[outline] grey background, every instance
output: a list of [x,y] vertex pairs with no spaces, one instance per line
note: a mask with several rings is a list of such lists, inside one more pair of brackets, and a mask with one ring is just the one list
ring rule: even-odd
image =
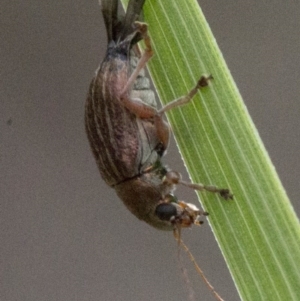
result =
[[[177,247],[171,233],[160,232],[139,221],[126,210],[113,191],[106,186],[100,178],[85,135],[83,123],[84,103],[89,83],[96,68],[104,55],[106,39],[101,15],[97,1],[80,1],[2,0],[0,16],[0,70],[1,78],[0,101],[0,162],[1,166],[0,183],[0,240],[0,301],[89,300],[188,300],[188,293],[177,259]],[[250,112],[296,211],[300,211],[298,199],[299,176],[299,98],[300,12],[299,3],[294,1],[231,1],[201,0],[202,7]],[[238,296],[209,226],[207,222],[203,227],[184,232],[184,239],[216,289],[225,300],[239,300]],[[198,300],[214,300],[195,272],[189,261],[183,255],[183,263],[186,267]],[[173,142],[166,160],[173,168],[185,172]],[[178,195],[196,202],[196,194],[181,188]]]

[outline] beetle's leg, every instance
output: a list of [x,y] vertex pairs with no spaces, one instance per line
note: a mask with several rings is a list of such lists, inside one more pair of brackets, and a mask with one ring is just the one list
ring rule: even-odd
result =
[[163,144],[165,148],[168,146],[169,136],[169,128],[168,124],[164,121],[162,117],[164,113],[176,107],[181,106],[187,103],[192,99],[199,89],[207,86],[210,79],[212,79],[211,75],[207,77],[206,76],[202,76],[197,83],[197,84],[188,94],[177,99],[171,102],[157,111],[154,117],[154,120],[157,131],[157,135],[160,140]]
[[172,171],[168,171],[166,175],[164,180],[165,182],[171,184],[169,185],[176,184],[174,185],[180,184],[195,190],[202,191],[208,191],[213,193],[217,193],[223,198],[226,200],[231,199],[233,199],[233,195],[231,193],[229,189],[225,189],[216,187],[211,185],[207,185],[196,183],[198,184],[187,182],[181,180],[181,176],[178,172]]
[[142,119],[146,119],[153,118],[157,114],[157,110],[141,101],[139,98],[129,98],[128,94],[131,91],[132,87],[140,72],[146,65],[146,64],[153,55],[153,50],[152,50],[150,38],[148,34],[147,24],[138,21],[134,23],[137,28],[137,30],[141,35],[145,43],[146,48],[140,58],[136,67],[130,76],[128,80],[120,94],[120,98],[124,106],[133,113],[137,116]]
[[138,63],[136,68],[130,76],[121,93],[120,98],[125,107],[141,119],[145,119],[154,118],[155,126],[157,130],[157,137],[161,142],[164,148],[167,148],[169,140],[169,128],[168,124],[164,121],[162,117],[164,113],[176,107],[183,105],[187,103],[192,99],[199,89],[207,86],[209,80],[213,78],[211,75],[207,77],[203,75],[199,80],[194,88],[186,95],[174,100],[159,110],[158,111],[154,108],[144,103],[140,99],[134,98],[128,98],[128,92],[131,91],[133,85],[137,77],[141,70],[145,67],[147,63],[153,55],[153,51],[151,45],[151,40],[148,34],[147,24],[139,22],[135,22],[136,27],[137,25],[137,30],[141,35],[144,41],[146,47]]
[[194,97],[198,90],[207,86],[208,86],[208,81],[212,79],[213,79],[212,75],[206,76],[203,75],[198,81],[196,85],[193,89],[190,90],[188,94],[172,101],[163,107],[158,111],[158,114],[162,114],[161,115],[170,110],[176,107],[178,107],[186,104],[190,101],[191,101],[193,97]]
[[123,96],[121,99],[124,106],[131,112],[137,116],[142,119],[149,119],[153,118],[154,120],[155,127],[157,131],[157,135],[158,139],[161,143],[164,149],[166,149],[168,145],[169,139],[169,133],[170,131],[168,123],[163,120],[162,115],[164,114],[158,114],[158,111],[154,108],[142,102],[140,99],[136,98],[130,98],[127,96]]
[[233,195],[231,193],[229,189],[225,189],[219,188],[215,186],[211,185],[207,185],[191,183],[180,180],[179,183],[180,184],[186,186],[195,190],[202,191],[204,190],[207,191],[220,194],[220,196],[226,200],[231,199],[233,199]]
[[121,93],[120,98],[126,108],[128,109],[137,116],[142,119],[147,119],[154,118],[154,122],[157,129],[157,135],[163,146],[163,148],[167,148],[169,140],[169,127],[167,123],[162,119],[162,114],[158,114],[156,109],[146,104],[137,98],[128,98],[128,91],[131,91],[133,85],[135,81],[141,70],[145,67],[147,63],[153,55],[153,51],[151,45],[151,40],[148,34],[147,24],[139,22],[134,22],[143,39],[146,47],[135,69],[129,78],[126,84]]
[[[139,99],[131,98],[133,99],[129,99],[124,95],[128,88],[128,85],[130,88],[133,83],[129,84],[131,76],[121,94],[121,99],[126,107],[132,112],[141,118],[151,118],[155,116],[161,117],[164,113],[176,107],[184,105],[188,103],[192,99],[199,89],[207,86],[209,80],[213,78],[211,75],[209,76],[201,76],[201,77],[194,88],[190,90],[190,92],[186,95],[172,101],[163,107],[158,111],[152,107],[144,103]],[[133,73],[134,75],[138,69],[135,79],[141,69],[141,67],[138,71],[139,62],[137,67]],[[143,55],[141,59],[143,59]],[[158,122],[158,117],[157,120]],[[126,91],[125,90],[126,87]]]
[[151,44],[151,40],[148,34],[148,31],[147,24],[138,21],[133,24],[135,24],[137,28],[137,33],[138,31],[141,35],[144,41],[146,47],[135,69],[130,76],[121,93],[121,99],[125,96],[128,91],[131,91],[133,85],[136,79],[140,72],[146,65],[153,55],[153,52]]

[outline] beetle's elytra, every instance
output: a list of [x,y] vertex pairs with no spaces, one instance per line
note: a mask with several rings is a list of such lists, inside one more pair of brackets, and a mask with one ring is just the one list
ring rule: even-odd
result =
[[[130,0],[125,16],[121,18],[118,13],[118,0],[102,0],[102,11],[107,32],[108,44],[106,55],[90,85],[86,104],[85,123],[87,135],[94,155],[102,177],[108,185],[115,189],[118,195],[130,211],[138,218],[157,228],[164,230],[171,230],[189,226],[193,224],[200,224],[200,216],[208,214],[201,211],[194,205],[180,201],[172,194],[177,184],[181,184],[197,190],[205,190],[218,193],[225,199],[233,198],[228,189],[219,189],[215,187],[189,183],[182,181],[179,173],[173,171],[162,164],[161,159],[168,145],[169,137],[169,128],[167,123],[163,120],[163,116],[166,111],[189,102],[199,89],[208,85],[208,81],[211,77],[202,76],[194,88],[186,95],[170,103],[161,109],[157,109],[154,92],[150,88],[149,79],[145,77],[143,69],[153,54],[146,24],[137,21],[142,9],[145,0]],[[147,48],[140,57],[136,43],[143,39]]]

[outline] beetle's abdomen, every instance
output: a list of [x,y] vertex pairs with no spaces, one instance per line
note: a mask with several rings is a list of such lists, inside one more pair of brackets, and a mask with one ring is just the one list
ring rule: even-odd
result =
[[113,186],[129,178],[136,176],[139,172],[139,168],[141,160],[141,152],[139,142],[139,131],[135,115],[131,113],[120,103],[119,96],[128,78],[128,66],[127,62],[119,58],[115,58],[104,62],[98,71],[90,86],[86,107],[85,121],[88,138],[102,176],[109,186]]

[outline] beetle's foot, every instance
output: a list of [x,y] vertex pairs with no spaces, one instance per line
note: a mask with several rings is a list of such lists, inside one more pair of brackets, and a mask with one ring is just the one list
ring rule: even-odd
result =
[[225,199],[226,200],[233,199],[233,195],[230,191],[229,189],[220,189],[219,193],[221,197]]
[[209,82],[209,81],[213,79],[213,76],[211,75],[207,76],[203,75],[203,77],[202,75],[197,84],[198,89],[199,88],[203,88],[208,86]]

